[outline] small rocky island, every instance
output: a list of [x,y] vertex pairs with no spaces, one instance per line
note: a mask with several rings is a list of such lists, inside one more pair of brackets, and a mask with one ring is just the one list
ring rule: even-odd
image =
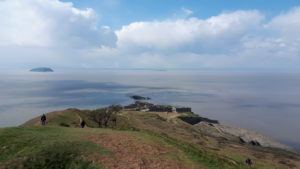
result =
[[147,97],[145,97],[137,95],[133,95],[128,97],[132,98],[130,99],[137,100],[151,100],[151,98]]
[[37,68],[32,69],[29,71],[34,72],[54,72],[53,69],[46,67],[39,67]]

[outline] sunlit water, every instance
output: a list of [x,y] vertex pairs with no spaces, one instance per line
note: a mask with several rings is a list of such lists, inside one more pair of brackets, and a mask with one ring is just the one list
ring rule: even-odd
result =
[[299,149],[300,143],[300,74],[292,73],[256,73],[219,72],[179,71],[57,71],[53,73],[43,73],[0,71],[0,127],[20,125],[26,121],[43,113],[51,111],[64,109],[72,107],[93,109],[113,104],[120,104],[125,105],[133,102],[127,95],[136,94],[151,97],[153,103],[162,104],[167,104],[192,107],[193,111],[199,115],[218,120],[223,123],[246,128],[262,133],[274,139]]

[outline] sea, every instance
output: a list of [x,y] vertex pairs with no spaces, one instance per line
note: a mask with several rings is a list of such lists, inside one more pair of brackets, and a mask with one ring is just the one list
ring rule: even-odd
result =
[[275,140],[300,150],[300,73],[245,72],[227,71],[198,71],[192,70],[184,71],[172,70],[168,71],[158,70],[55,70],[55,72],[49,73],[30,72],[26,70],[18,71],[0,71],[0,127],[5,127],[18,126],[31,119],[44,113],[70,108],[91,109],[95,109],[114,104],[126,105],[135,102],[128,96],[135,95],[139,95],[151,98],[150,102],[156,104],[191,107],[193,112],[201,116],[217,120],[221,123],[233,126],[249,129],[265,135]]

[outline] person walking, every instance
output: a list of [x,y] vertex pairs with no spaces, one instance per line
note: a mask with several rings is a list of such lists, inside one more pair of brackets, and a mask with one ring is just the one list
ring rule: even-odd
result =
[[44,113],[41,117],[41,123],[43,126],[46,125],[46,115]]
[[84,128],[86,124],[84,120],[82,120],[80,124],[82,128]]
[[251,159],[249,158],[248,157],[245,161],[246,164],[250,167],[252,167],[253,164]]

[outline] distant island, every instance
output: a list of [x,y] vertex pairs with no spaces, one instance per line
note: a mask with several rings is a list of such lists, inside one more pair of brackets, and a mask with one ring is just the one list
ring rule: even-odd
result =
[[46,67],[38,67],[40,68],[36,68],[29,70],[32,72],[54,72],[53,69]]
[[130,99],[139,100],[151,100],[151,98],[149,97],[145,97],[137,95],[133,95],[128,97],[132,98]]

